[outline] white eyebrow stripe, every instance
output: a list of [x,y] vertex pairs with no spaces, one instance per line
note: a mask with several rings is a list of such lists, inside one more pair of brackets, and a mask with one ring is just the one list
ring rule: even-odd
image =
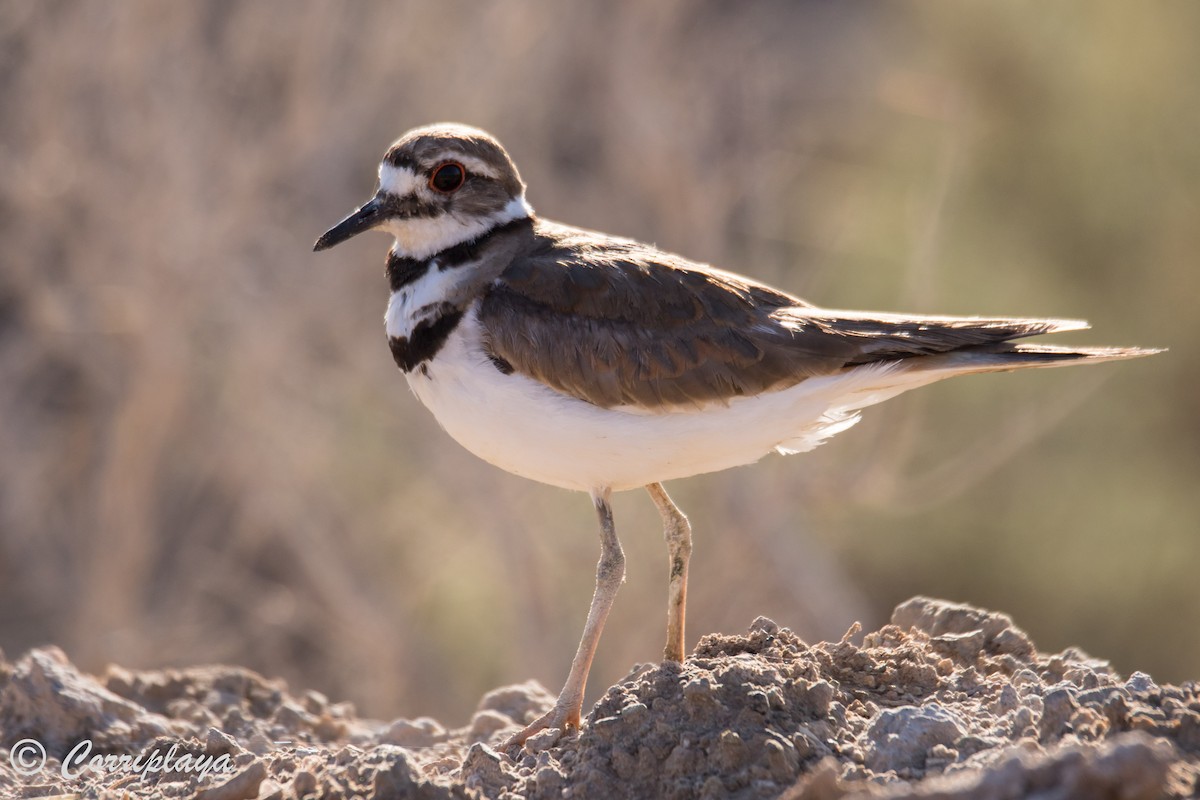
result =
[[499,178],[492,167],[485,162],[475,157],[454,151],[443,151],[435,158],[435,163],[446,161],[454,161],[461,164],[471,173],[494,179]]

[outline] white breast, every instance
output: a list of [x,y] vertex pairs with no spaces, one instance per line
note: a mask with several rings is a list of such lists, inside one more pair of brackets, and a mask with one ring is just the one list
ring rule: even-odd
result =
[[477,307],[473,305],[427,369],[407,375],[410,387],[448,433],[473,454],[507,471],[554,486],[584,491],[607,487],[617,491],[754,462],[774,449],[787,453],[808,450],[857,421],[856,410],[928,381],[895,364],[862,366],[835,376],[808,379],[788,389],[696,409],[657,413],[631,409],[604,409],[558,392],[518,373],[503,375],[483,352]]

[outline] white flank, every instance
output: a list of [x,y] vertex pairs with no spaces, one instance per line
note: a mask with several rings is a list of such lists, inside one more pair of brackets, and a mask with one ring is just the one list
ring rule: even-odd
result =
[[753,463],[773,450],[787,453],[808,450],[857,421],[856,410],[951,373],[909,369],[904,361],[860,367],[834,376],[808,379],[788,389],[697,408],[654,414],[603,408],[569,397],[518,373],[503,375],[483,353],[476,306],[471,308],[423,375],[421,370],[407,375],[411,389],[451,436],[475,455],[509,472],[562,488],[585,491],[609,488],[618,492],[657,482]]

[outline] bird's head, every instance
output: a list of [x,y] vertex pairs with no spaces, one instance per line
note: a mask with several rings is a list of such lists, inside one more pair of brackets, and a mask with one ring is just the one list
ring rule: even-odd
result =
[[366,230],[379,229],[394,235],[396,254],[421,260],[454,245],[473,240],[496,226],[533,213],[524,198],[525,187],[512,160],[499,142],[485,131],[463,125],[444,123],[412,129],[391,145],[380,164],[378,188],[373,198],[322,235],[313,246],[316,252],[334,246]]

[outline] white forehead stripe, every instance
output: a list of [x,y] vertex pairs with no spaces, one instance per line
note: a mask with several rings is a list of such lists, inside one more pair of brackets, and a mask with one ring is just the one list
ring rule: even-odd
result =
[[380,189],[386,193],[402,197],[412,193],[421,185],[417,175],[406,167],[397,167],[383,161],[379,168]]
[[[405,196],[424,184],[423,178],[406,167],[397,167],[385,161],[380,164],[379,171],[380,188],[386,192],[399,196]],[[499,177],[492,167],[482,160],[463,154],[450,151],[440,153],[436,161],[455,161],[463,165],[467,172],[494,179]]]

